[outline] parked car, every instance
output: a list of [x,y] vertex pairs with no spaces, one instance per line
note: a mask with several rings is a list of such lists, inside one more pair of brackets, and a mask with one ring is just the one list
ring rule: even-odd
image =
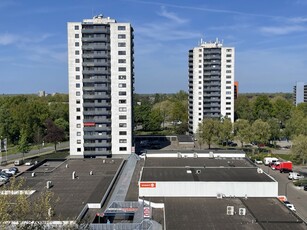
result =
[[30,161],[25,162],[25,166],[32,166],[34,164],[32,160],[28,160]]
[[263,163],[262,160],[256,159],[254,160],[256,164],[262,164]]
[[0,175],[4,175],[5,177],[9,177],[8,178],[13,176],[13,174],[11,173],[7,173],[2,171],[1,170]]
[[285,204],[289,209],[295,212],[296,212],[295,206],[293,204],[289,203]]
[[290,180],[297,180],[305,178],[303,177],[305,176],[298,174],[300,173],[294,172],[290,172],[288,178]]
[[303,189],[305,190],[303,191],[307,191],[307,185],[304,185]]
[[16,171],[15,171],[8,169],[2,169],[2,173],[3,172],[14,175],[16,174]]
[[24,164],[24,161],[22,160],[15,160],[14,163],[15,166],[19,166]]
[[0,175],[0,182],[4,182],[5,183],[9,181],[9,178],[3,175]]
[[8,169],[11,171],[15,171],[15,173],[18,173],[19,171],[20,170],[16,167],[12,167]]

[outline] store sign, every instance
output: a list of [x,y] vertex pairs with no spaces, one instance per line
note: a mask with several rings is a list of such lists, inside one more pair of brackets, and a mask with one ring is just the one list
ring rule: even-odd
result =
[[143,212],[144,219],[145,218],[150,218],[151,216],[151,212],[150,207],[144,207]]
[[140,182],[140,188],[156,188],[156,182]]

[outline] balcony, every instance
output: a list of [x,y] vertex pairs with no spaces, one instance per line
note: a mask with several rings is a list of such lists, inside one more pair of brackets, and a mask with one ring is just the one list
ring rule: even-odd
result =
[[107,37],[103,36],[96,36],[94,37],[82,37],[82,42],[108,42],[111,40]]

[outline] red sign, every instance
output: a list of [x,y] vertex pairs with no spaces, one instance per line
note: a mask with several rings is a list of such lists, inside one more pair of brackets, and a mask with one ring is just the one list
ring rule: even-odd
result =
[[95,126],[95,122],[84,122],[84,127],[91,127]]
[[156,182],[140,182],[140,187],[143,188],[156,188]]
[[150,207],[144,207],[143,212],[144,219],[145,218],[150,218],[151,214]]

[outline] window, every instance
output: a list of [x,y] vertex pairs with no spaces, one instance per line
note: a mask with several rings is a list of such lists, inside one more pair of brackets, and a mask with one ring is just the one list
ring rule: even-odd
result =
[[[127,110],[127,108],[125,107],[119,107],[119,112],[126,112]],[[126,101],[126,100],[125,99],[125,101]]]
[[126,104],[126,100],[122,100],[124,99],[120,100],[119,99],[119,104]]
[[231,86],[226,86],[226,89],[231,89]]
[[77,144],[81,144],[81,140],[77,140]]
[[126,59],[120,59],[119,58],[118,63],[126,63]]
[[126,26],[118,26],[118,30],[126,30]]
[[119,115],[119,119],[122,120],[128,119],[127,118],[127,116],[125,115]]
[[118,39],[125,39],[126,37],[126,35],[124,34],[118,34]]
[[80,83],[76,83],[76,88],[80,88]]
[[126,55],[126,51],[118,51],[118,55]]
[[231,79],[231,76],[229,75],[226,76],[227,79]]
[[79,38],[79,34],[75,34],[75,38]]
[[76,96],[80,96],[80,91],[77,91],[76,94]]
[[124,83],[119,83],[118,86],[120,88],[126,88],[126,84]]
[[81,124],[77,124],[76,126],[77,128],[81,128]]
[[80,67],[76,67],[75,70],[76,71],[80,71]]
[[231,102],[226,102],[226,105],[231,105]]
[[126,80],[126,75],[119,75],[118,79],[121,80]]
[[78,47],[79,47],[79,42],[75,42],[75,46]]
[[81,152],[81,148],[77,148],[77,152]]
[[126,47],[126,43],[124,42],[119,42],[118,45],[118,47]]
[[119,147],[119,151],[127,151],[127,147]]
[[203,78],[201,77],[203,76],[199,76],[199,79]]
[[78,51],[77,49],[75,52],[75,55],[79,55],[80,53],[79,49]]
[[231,81],[226,81],[226,84],[231,84]]
[[82,110],[80,108],[76,108],[76,111],[79,112]]
[[126,67],[119,67],[118,70],[119,71],[121,72],[126,71]]
[[127,127],[127,123],[119,123],[119,127]]
[[232,114],[230,113],[226,113],[227,116],[230,116]]
[[231,110],[231,108],[230,107],[226,107],[226,110]]
[[124,91],[119,91],[119,96],[125,96],[126,94],[126,92]]
[[226,68],[231,68],[231,65],[226,65]]
[[231,59],[229,59],[225,61],[228,63],[231,63]]
[[226,91],[226,95],[230,95],[231,93],[231,91]]
[[226,100],[231,100],[231,97],[226,97]]
[[77,132],[77,136],[81,136],[81,132]]
[[76,116],[76,119],[79,120],[82,118],[80,116]]
[[119,131],[119,135],[127,135],[127,131]]
[[202,65],[199,65],[199,68],[202,68]]
[[75,63],[80,63],[80,59],[75,59]]
[[230,54],[226,54],[226,57],[232,57],[232,55]]
[[119,143],[127,143],[127,139],[119,139]]
[[79,80],[80,79],[80,75],[76,75],[76,80]]
[[231,70],[226,70],[226,73],[231,73]]
[[226,49],[226,52],[232,52],[232,49]]
[[74,30],[79,30],[79,26],[77,25],[76,24],[74,28],[76,29]]
[[80,100],[76,100],[76,104],[80,104]]

